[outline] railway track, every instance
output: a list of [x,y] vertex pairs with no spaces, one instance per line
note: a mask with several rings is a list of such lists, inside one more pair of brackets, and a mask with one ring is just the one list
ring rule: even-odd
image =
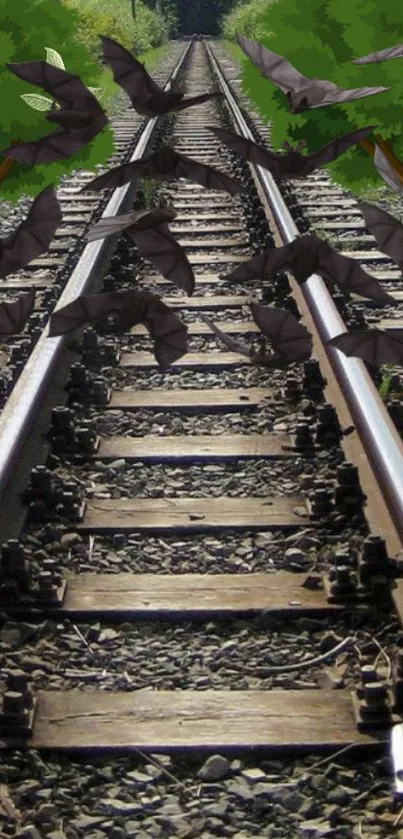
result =
[[[161,293],[189,325],[190,351],[163,374],[157,368],[144,327],[135,327],[122,337],[114,336],[108,320],[82,334],[81,355],[67,374],[75,355],[65,339],[40,337],[5,406],[0,421],[0,456],[3,636],[1,747],[48,750],[143,750],[155,753],[268,749],[282,751],[383,747],[392,724],[401,720],[401,658],[396,631],[403,607],[400,581],[402,442],[362,363],[323,351],[321,335],[338,333],[338,315],[320,278],[310,278],[301,292],[291,278],[234,288],[217,277],[268,245],[294,238],[293,222],[268,174],[251,172],[206,131],[206,124],[233,124],[231,97],[227,105],[208,102],[172,118],[170,143],[183,152],[227,171],[248,185],[248,195],[234,198],[181,181],[158,186],[157,196],[169,197],[178,214],[170,227],[185,248],[196,275],[196,292],[191,299],[149,270],[126,239],[120,239],[104,278],[104,290],[143,287]],[[246,297],[253,289],[275,305],[297,307],[314,336],[314,359],[285,373],[264,370],[222,351],[198,315],[205,310],[230,333],[254,338]],[[336,299],[348,320],[362,311],[389,323],[401,306],[397,271],[358,233],[364,224],[353,202],[322,173],[286,185],[295,216],[303,223],[369,249],[354,252],[396,298],[396,309],[380,312],[361,300]],[[60,297],[60,304],[98,290],[112,246],[104,241],[87,245]],[[218,70],[234,80],[234,67],[215,44],[192,43],[185,79],[189,95],[206,88]],[[103,214],[125,210],[134,192],[124,187],[113,194]],[[134,154],[140,157],[150,140],[155,122],[150,120]],[[328,663],[341,659],[344,667],[335,691]],[[289,640],[292,626],[303,633],[304,647]],[[248,125],[264,131],[256,116],[249,116]],[[321,321],[319,301],[326,307],[325,327]],[[96,200],[82,203],[92,213]],[[358,386],[358,405],[351,382]]]

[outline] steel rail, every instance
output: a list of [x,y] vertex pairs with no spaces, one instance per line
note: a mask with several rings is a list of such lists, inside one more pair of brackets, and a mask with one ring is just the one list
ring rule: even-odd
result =
[[[16,467],[17,461],[46,391],[51,381],[66,341],[70,338],[69,334],[53,337],[48,337],[49,327],[47,323],[5,405],[0,417],[0,498],[4,497],[10,478]],[[107,240],[103,238],[86,245],[66,286],[58,301],[54,311],[68,304],[78,297],[90,292],[93,278],[108,248]],[[101,217],[118,215],[122,208],[131,183],[115,189]],[[155,129],[158,117],[149,119],[130,159],[131,162],[141,157],[144,153]],[[180,71],[193,43],[189,42],[164,88],[168,90]]]
[[[365,448],[367,456],[380,485],[398,534],[403,538],[403,442],[368,373],[363,361],[352,357],[347,357],[338,350],[324,343],[347,329],[321,277],[313,273],[300,287],[329,359]],[[270,172],[259,166],[253,166],[285,243],[291,242],[300,234]],[[245,138],[254,139],[248,126],[216,59],[209,45],[205,42],[206,49],[239,130]]]

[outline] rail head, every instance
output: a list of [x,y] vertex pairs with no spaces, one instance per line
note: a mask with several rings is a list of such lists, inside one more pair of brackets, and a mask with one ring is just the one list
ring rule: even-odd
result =
[[[35,419],[35,415],[51,380],[69,334],[48,338],[49,326],[47,325],[32,352],[2,411],[0,418],[0,499],[4,496],[18,458]],[[94,275],[101,265],[108,248],[107,239],[100,239],[86,245],[68,282],[55,307],[55,311],[70,303],[79,296],[89,293]],[[125,207],[128,193],[133,190],[129,183],[115,189],[103,212],[102,217],[118,215]],[[154,131],[158,117],[149,119],[130,159],[131,162],[143,156]],[[165,86],[166,91],[177,77],[192,47],[189,41]]]
[[[399,537],[403,540],[403,442],[362,360],[347,356],[336,349],[324,343],[347,329],[321,277],[313,274],[300,288],[314,322],[330,364],[341,389],[364,446],[368,460],[381,487]],[[259,166],[253,166],[260,184],[285,244],[291,242],[300,234],[270,172]],[[239,132],[248,139],[254,139],[216,58],[209,45],[205,42],[206,49]]]

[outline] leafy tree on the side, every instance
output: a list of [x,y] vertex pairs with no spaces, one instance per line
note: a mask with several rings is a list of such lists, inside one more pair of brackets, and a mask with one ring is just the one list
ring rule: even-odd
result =
[[[272,83],[264,78],[243,54],[243,86],[267,121],[271,122],[271,138],[274,147],[280,147],[285,139],[292,141],[306,140],[310,151],[329,142],[335,137],[373,123],[384,139],[391,139],[394,150],[398,157],[403,157],[403,58],[376,64],[358,66],[351,63],[352,59],[403,41],[403,20],[394,0],[355,2],[348,0],[279,0],[274,4],[268,3],[256,31],[245,32],[237,26],[237,31],[259,40],[268,48],[288,58],[295,67],[307,76],[329,80],[347,89],[365,86],[391,86],[393,90],[340,105],[331,105],[294,115],[289,112],[284,94]],[[380,180],[371,157],[360,147],[356,146],[332,164],[331,168],[336,179],[343,185],[358,192],[372,185],[380,185]]]
[[[88,87],[102,88],[103,75],[100,66],[90,57],[86,48],[76,40],[75,35],[79,20],[76,12],[50,0],[35,0],[22,4],[11,4],[6,0],[0,0],[0,53],[1,57],[0,92],[2,107],[0,126],[0,151],[9,147],[13,141],[30,141],[54,132],[56,126],[45,120],[46,113],[32,108],[21,96],[25,94],[44,94],[40,88],[23,81],[8,69],[4,64],[42,60],[46,59],[45,47],[58,51],[62,57],[68,71],[79,75]],[[62,176],[71,171],[82,168],[94,171],[97,164],[105,162],[112,155],[114,147],[112,130],[108,124],[92,141],[69,159],[53,163],[31,166],[14,161],[0,182],[0,199],[16,201],[22,193],[35,196],[49,184],[57,184]],[[6,158],[0,157],[0,168]]]

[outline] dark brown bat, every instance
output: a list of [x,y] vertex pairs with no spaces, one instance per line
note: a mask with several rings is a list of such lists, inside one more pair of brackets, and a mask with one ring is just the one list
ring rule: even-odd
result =
[[40,86],[50,94],[54,100],[61,102],[63,107],[59,110],[50,111],[45,118],[51,122],[58,123],[60,127],[47,136],[31,142],[12,145],[1,153],[28,165],[48,163],[69,158],[96,136],[107,123],[108,119],[95,96],[91,93],[78,76],[67,72],[45,61],[32,61],[18,64],[5,64],[9,69],[24,80]]
[[57,228],[62,220],[62,212],[53,186],[48,186],[34,199],[27,216],[12,234],[0,240],[0,277],[4,278],[9,274],[17,271],[27,265],[40,254],[47,250]]
[[224,190],[232,195],[246,192],[246,188],[241,184],[231,177],[208,165],[201,163],[176,151],[168,146],[162,146],[159,150],[145,155],[140,159],[112,169],[91,181],[79,191],[83,192],[88,190],[97,191],[106,188],[117,188],[128,182],[143,178],[155,179],[161,181],[170,181],[179,178],[187,178],[209,189]]
[[403,364],[403,340],[395,337],[380,329],[375,328],[366,330],[356,330],[342,333],[325,343],[339,350],[348,356],[358,357],[371,364],[378,366],[385,364]]
[[312,337],[306,328],[298,322],[294,316],[287,310],[279,308],[269,307],[260,304],[251,298],[250,302],[253,318],[265,337],[269,339],[273,347],[274,353],[270,354],[265,341],[257,351],[244,342],[238,341],[220,330],[209,317],[201,314],[203,320],[224,344],[230,350],[248,357],[255,364],[272,369],[278,368],[283,369],[292,363],[309,359],[312,352]]
[[392,190],[399,194],[403,194],[403,182],[398,173],[389,161],[386,155],[375,142],[374,164],[379,174]]
[[391,89],[383,87],[363,87],[355,89],[343,89],[329,81],[306,77],[297,70],[286,58],[279,55],[266,48],[260,42],[238,35],[238,43],[249,58],[264,76],[269,79],[285,94],[292,113],[300,113],[306,110],[354,100],[379,93]]
[[116,315],[118,328],[122,331],[127,331],[134,325],[141,322],[145,324],[154,342],[154,352],[157,362],[163,367],[167,366],[187,352],[187,327],[159,297],[148,291],[131,290],[78,297],[69,304],[54,312],[50,318],[49,337],[65,334],[87,322],[95,320],[109,314]]
[[350,133],[338,138],[315,152],[305,155],[301,153],[303,147],[307,147],[305,141],[300,141],[297,147],[293,147],[287,142],[282,143],[287,153],[277,153],[263,147],[235,133],[216,127],[206,126],[221,142],[240,154],[248,161],[253,164],[261,166],[271,172],[274,177],[303,177],[320,167],[332,162],[349,148],[367,136],[377,126],[369,126]]
[[307,328],[300,324],[293,314],[286,309],[266,306],[250,297],[251,311],[256,324],[271,342],[275,353],[285,357],[292,361],[300,361],[309,359],[312,352],[312,337]]
[[10,335],[20,333],[26,324],[34,308],[35,300],[35,289],[30,289],[28,293],[20,296],[12,301],[6,301],[0,304],[0,335]]
[[188,107],[200,104],[214,97],[222,95],[219,91],[211,92],[183,99],[184,93],[177,89],[172,89],[166,92],[156,83],[146,70],[144,65],[140,62],[118,42],[106,36],[100,36],[102,43],[104,58],[105,62],[110,65],[113,72],[114,81],[124,89],[129,97],[135,110],[142,115],[153,117],[173,111],[179,111]]
[[176,211],[172,208],[155,208],[131,213],[113,218],[104,218],[90,228],[87,239],[91,241],[124,231],[133,240],[142,256],[152,262],[161,273],[189,295],[193,294],[195,282],[195,277],[188,259],[184,250],[179,244],[169,229],[166,222],[172,220],[176,215]]
[[389,213],[374,205],[362,201],[358,206],[364,217],[366,227],[371,232],[375,239],[380,250],[392,258],[403,271],[403,226],[401,222]]
[[359,58],[352,61],[353,64],[359,64],[378,63],[390,59],[398,58],[403,57],[403,44],[400,44],[393,47],[388,48],[375,52]]
[[318,274],[331,282],[335,282],[346,291],[353,292],[370,299],[382,301],[393,301],[392,297],[383,291],[377,279],[364,271],[355,259],[343,256],[336,251],[326,242],[314,234],[298,237],[288,244],[282,247],[268,249],[258,256],[243,264],[233,271],[219,277],[225,281],[234,280],[241,282],[262,277],[268,277],[279,271],[289,270],[294,276],[298,283],[302,284],[313,274]]

